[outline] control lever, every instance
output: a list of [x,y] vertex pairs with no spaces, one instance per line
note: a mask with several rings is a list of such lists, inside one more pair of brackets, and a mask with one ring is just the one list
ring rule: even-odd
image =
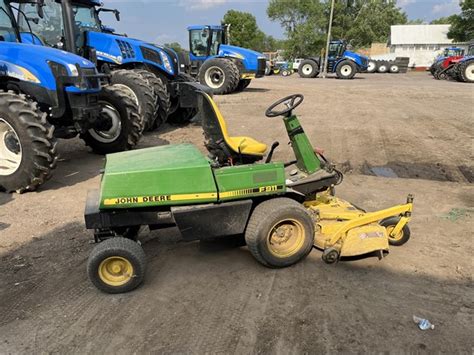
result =
[[274,142],[271,147],[271,149],[266,159],[265,163],[270,163],[272,159],[273,155],[273,154],[275,150],[280,144],[279,142]]

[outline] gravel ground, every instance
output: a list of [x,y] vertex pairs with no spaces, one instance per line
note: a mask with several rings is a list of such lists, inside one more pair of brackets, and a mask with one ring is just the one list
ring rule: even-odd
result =
[[[473,182],[473,85],[433,80],[424,72],[402,75],[360,75],[352,81],[271,77],[255,80],[244,93],[216,98],[233,135],[249,135],[266,143],[288,141],[283,123],[263,117],[265,108],[281,97],[295,93],[305,94],[305,102],[296,111],[314,145],[324,148],[327,154],[346,174],[345,182],[338,188],[338,195],[371,211],[404,202],[408,193],[415,194],[415,210],[411,224],[412,238],[405,246],[391,249],[390,255],[381,261],[370,259],[327,265],[322,262],[319,251],[313,251],[304,262],[283,270],[267,270],[253,259],[247,249],[218,244],[181,242],[179,232],[174,229],[159,232],[142,231],[141,236],[148,261],[148,270],[144,285],[132,293],[112,296],[100,293],[88,281],[85,270],[92,235],[83,227],[83,211],[87,190],[97,188],[104,158],[92,154],[79,140],[63,141],[60,146],[62,160],[52,179],[37,192],[20,195],[0,195],[0,353],[251,353],[414,352],[472,353],[474,347],[472,325],[474,300],[472,277],[474,195]],[[187,142],[196,143],[204,153],[202,128],[196,123],[185,127],[166,126],[163,131],[147,135],[139,147]],[[412,315],[426,317],[437,326],[434,330],[421,332],[412,321]],[[286,144],[280,144],[274,160],[290,160],[292,152]]]

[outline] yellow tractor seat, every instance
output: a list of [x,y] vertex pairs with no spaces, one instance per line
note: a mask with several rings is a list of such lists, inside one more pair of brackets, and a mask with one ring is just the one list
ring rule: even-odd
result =
[[267,145],[256,140],[250,137],[233,137],[229,136],[226,123],[217,105],[209,94],[202,91],[197,91],[201,95],[200,106],[200,111],[202,124],[206,141],[206,146],[212,156],[218,159],[221,163],[225,163],[239,161],[246,164],[261,160],[264,156],[267,150]]

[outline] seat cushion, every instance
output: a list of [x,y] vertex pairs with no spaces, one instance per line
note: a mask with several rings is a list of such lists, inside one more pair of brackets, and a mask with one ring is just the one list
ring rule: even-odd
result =
[[259,142],[254,139],[250,137],[227,137],[226,142],[234,152],[239,153],[239,146],[241,154],[252,155],[263,156],[267,150],[267,145],[263,143]]

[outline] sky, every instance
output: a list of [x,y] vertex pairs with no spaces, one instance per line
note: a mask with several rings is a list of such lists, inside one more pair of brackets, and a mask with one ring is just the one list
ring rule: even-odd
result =
[[[269,0],[137,0],[133,1],[127,0],[103,0],[105,8],[118,8],[121,12],[121,21],[117,23],[113,15],[102,13],[104,23],[113,28],[119,33],[126,33],[131,37],[137,38],[159,44],[174,42],[180,43],[184,48],[188,48],[188,36],[186,28],[190,25],[219,24],[224,15],[228,10],[233,9],[252,13],[256,17],[259,27],[267,34],[279,38],[284,38],[284,33],[279,23],[270,21],[265,13]],[[409,19],[421,19],[427,22],[437,18],[460,12],[459,0],[398,0],[398,4],[407,14]]]

